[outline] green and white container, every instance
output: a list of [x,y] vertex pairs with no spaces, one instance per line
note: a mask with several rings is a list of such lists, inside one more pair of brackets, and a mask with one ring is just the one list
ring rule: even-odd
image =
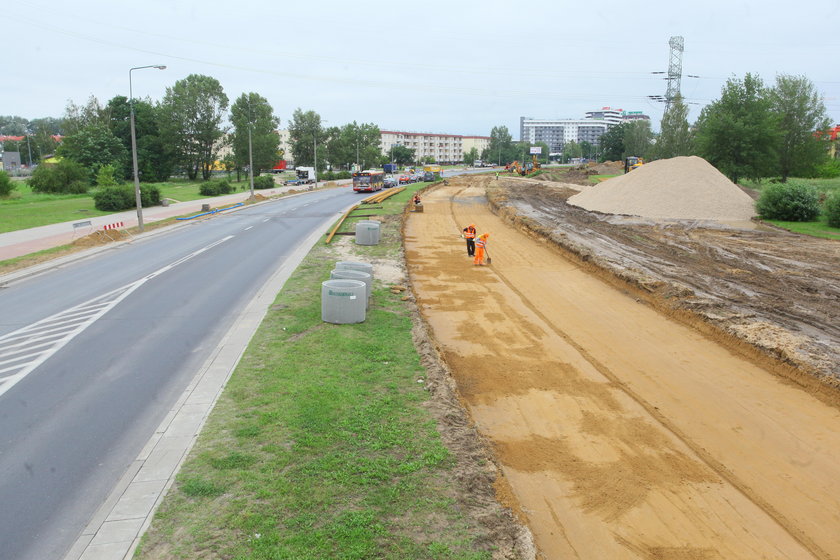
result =
[[356,223],[356,233],[355,238],[356,244],[363,245],[376,245],[379,243],[381,235],[380,230],[380,222],[371,220],[362,220]]
[[337,324],[347,324],[364,322],[366,315],[367,287],[363,281],[350,279],[333,279],[322,282],[322,321]]
[[371,275],[360,270],[342,269],[335,268],[337,269],[332,270],[330,275],[331,279],[343,279],[356,280],[364,282],[366,287],[366,298],[365,300],[366,308],[368,307],[368,303],[372,294],[373,279]]

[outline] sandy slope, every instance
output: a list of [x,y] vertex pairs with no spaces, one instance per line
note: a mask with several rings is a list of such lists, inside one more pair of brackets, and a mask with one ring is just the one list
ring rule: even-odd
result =
[[[509,500],[527,521],[544,558],[677,558],[681,559],[840,558],[840,412],[688,328],[674,322],[580,270],[542,242],[510,228],[488,210],[481,190],[466,188],[467,181],[452,184],[424,195],[425,213],[411,215],[406,226],[406,251],[412,283],[420,306],[457,381],[462,398],[479,429],[491,441],[511,492]],[[490,234],[491,267],[473,267],[457,231],[471,221]]]

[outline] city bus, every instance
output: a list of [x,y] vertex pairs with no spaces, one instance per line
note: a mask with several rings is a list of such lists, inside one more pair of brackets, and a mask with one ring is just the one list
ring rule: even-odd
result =
[[384,171],[376,170],[367,170],[363,171],[355,172],[352,174],[353,190],[357,192],[374,192],[383,189],[385,176]]

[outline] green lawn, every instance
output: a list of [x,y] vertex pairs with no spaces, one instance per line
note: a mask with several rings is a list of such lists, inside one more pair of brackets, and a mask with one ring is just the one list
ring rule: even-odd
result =
[[[318,244],[287,282],[249,346],[141,544],[136,559],[148,558],[335,559],[443,559],[490,560],[492,553],[478,536],[476,522],[459,502],[455,460],[443,443],[426,403],[425,372],[412,340],[411,306],[378,282],[365,323],[335,326],[321,321],[320,286],[341,256],[332,245]],[[378,246],[354,246],[360,261],[384,254],[399,255],[401,210],[417,184],[384,203],[383,242]]]
[[33,193],[27,184],[19,181],[16,188],[9,197],[0,198],[0,233],[74,220],[82,220],[90,216],[99,216],[109,214],[95,209],[93,198],[88,195],[58,195]]
[[[25,182],[19,180],[15,189],[9,197],[0,198],[0,233],[63,222],[86,219],[86,217],[107,215],[111,213],[96,210],[92,194],[74,195],[60,195],[33,193]],[[182,201],[187,201],[207,198],[199,194],[200,182],[171,181],[153,184],[161,189],[161,197]],[[236,182],[232,179],[231,183],[238,191],[247,181]]]
[[[826,216],[822,213],[817,221],[809,222],[791,222],[776,220],[765,220],[768,222],[793,232],[811,236],[837,240],[840,239],[840,228],[832,227],[828,225]],[[834,178],[830,179],[796,179],[812,186],[820,192],[828,195],[832,193],[840,192],[840,178]],[[744,180],[739,183],[743,186],[761,192],[762,189],[768,186],[770,183],[767,179],[760,181]]]

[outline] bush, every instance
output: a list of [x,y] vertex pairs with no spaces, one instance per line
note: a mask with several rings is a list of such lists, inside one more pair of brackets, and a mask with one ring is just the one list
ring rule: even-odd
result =
[[829,196],[825,202],[824,208],[824,212],[827,218],[829,226],[840,228],[840,191],[836,191],[831,195]]
[[828,161],[823,164],[819,165],[816,170],[816,176],[820,178],[835,178],[840,177],[840,160],[835,160]]
[[227,180],[212,180],[203,182],[200,187],[200,194],[204,196],[216,196],[233,193],[233,188]]
[[[140,189],[141,193],[141,203],[142,207],[147,207],[160,205],[161,199],[160,189],[156,186],[152,185],[141,185]],[[136,201],[134,205],[136,207]]]
[[16,186],[9,176],[7,172],[0,170],[0,196],[4,197],[9,195]]
[[773,183],[763,190],[756,204],[756,210],[761,218],[787,221],[804,222],[816,220],[820,213],[819,196],[815,189],[804,183],[790,179],[787,183]]
[[95,209],[102,211],[108,211],[115,212],[130,209],[136,206],[135,194],[134,189],[127,186],[112,186],[99,189],[94,195]]
[[87,192],[88,178],[87,172],[82,165],[71,160],[64,159],[56,164],[41,164],[33,172],[28,182],[34,192],[42,193],[79,194]]
[[116,170],[114,165],[105,165],[100,167],[96,175],[96,185],[100,187],[108,187],[120,184],[116,177]]
[[[113,186],[100,189],[94,194],[94,199],[96,210],[115,212],[136,208],[136,196],[134,188],[126,185],[120,186]],[[160,191],[158,187],[154,186],[141,186],[141,205],[145,207],[160,205]]]
[[273,188],[277,186],[274,180],[273,176],[267,175],[263,175],[254,178],[254,189],[266,189]]

